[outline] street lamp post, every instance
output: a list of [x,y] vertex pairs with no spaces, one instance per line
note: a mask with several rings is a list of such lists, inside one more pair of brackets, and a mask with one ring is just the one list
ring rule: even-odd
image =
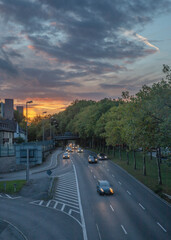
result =
[[[44,131],[45,133],[44,128],[44,118],[42,123],[43,129],[43,137],[42,135],[43,139],[44,142],[45,138],[44,140],[45,137],[44,134],[45,136]],[[46,111],[41,114],[46,114],[47,112]]]
[[[26,167],[27,165],[26,170],[26,180],[28,184],[29,180],[29,148],[27,145],[27,163]],[[28,142],[28,114],[27,105],[30,103],[32,103],[32,101],[27,101],[26,104],[26,142]]]
[[26,104],[26,142],[28,142],[28,113],[27,106],[28,104],[34,102],[32,101],[27,101]]

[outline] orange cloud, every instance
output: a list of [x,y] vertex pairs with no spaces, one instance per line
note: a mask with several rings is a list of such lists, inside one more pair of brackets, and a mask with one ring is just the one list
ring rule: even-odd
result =
[[35,46],[31,45],[26,46],[30,49],[35,50]]

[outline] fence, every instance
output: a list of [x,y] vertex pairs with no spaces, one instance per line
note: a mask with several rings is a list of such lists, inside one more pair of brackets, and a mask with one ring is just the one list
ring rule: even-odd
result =
[[36,147],[41,146],[42,148],[43,155],[46,155],[44,154],[54,148],[54,142],[51,140],[47,141],[31,142],[19,144],[9,145],[3,146],[5,145],[0,144],[0,157],[6,157],[15,156],[16,154],[16,149],[19,145],[20,147],[27,146],[34,146]]

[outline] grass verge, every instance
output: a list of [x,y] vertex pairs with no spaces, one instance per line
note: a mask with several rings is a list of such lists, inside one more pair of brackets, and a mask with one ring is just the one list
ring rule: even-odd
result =
[[4,181],[0,182],[0,192],[3,193],[13,194],[14,193],[18,193],[26,183],[26,180],[15,180],[11,181]]

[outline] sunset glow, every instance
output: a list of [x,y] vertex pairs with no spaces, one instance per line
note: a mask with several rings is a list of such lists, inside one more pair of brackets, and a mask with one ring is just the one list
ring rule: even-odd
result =
[[[27,109],[28,107],[28,118],[32,118],[31,119],[38,115],[42,115],[42,113],[46,111],[47,112],[46,115],[53,114],[60,112],[66,109],[66,107],[71,103],[69,102],[59,101],[51,99],[32,99],[33,103],[29,104],[28,103]],[[30,100],[28,99],[24,101],[24,102],[20,100],[14,100],[14,105],[17,106],[23,106],[24,108],[24,115],[26,115],[26,108],[25,110],[26,102]]]

